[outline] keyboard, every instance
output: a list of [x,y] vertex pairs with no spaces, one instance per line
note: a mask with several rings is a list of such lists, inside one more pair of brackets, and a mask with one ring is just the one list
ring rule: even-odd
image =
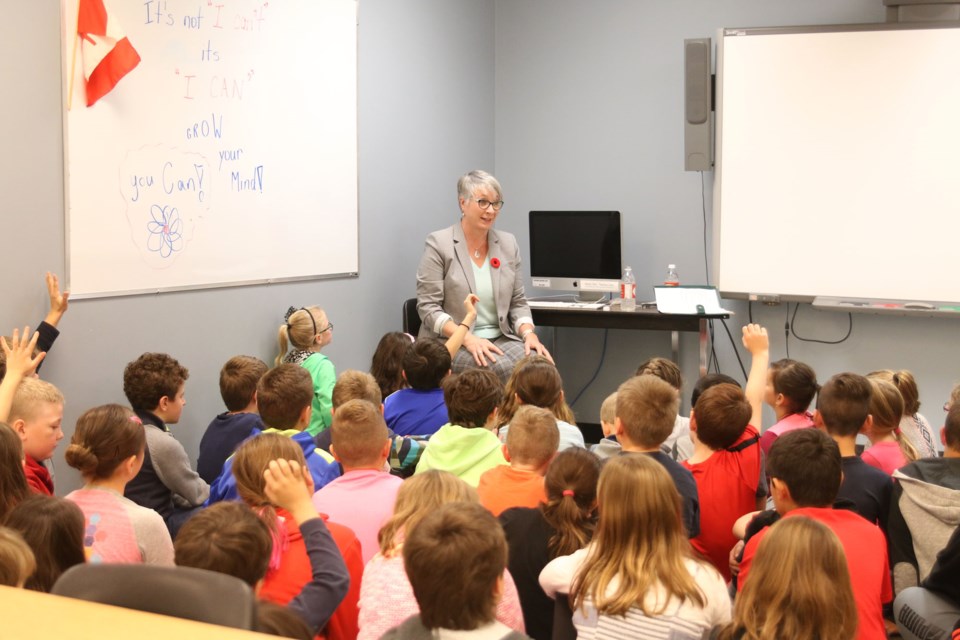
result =
[[570,309],[590,309],[597,310],[602,308],[609,304],[609,302],[578,302],[568,301],[546,300],[528,300],[528,303],[531,308],[547,308]]

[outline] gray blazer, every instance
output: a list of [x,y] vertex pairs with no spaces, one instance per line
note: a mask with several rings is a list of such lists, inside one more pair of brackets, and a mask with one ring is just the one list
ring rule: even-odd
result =
[[[419,337],[443,337],[439,331],[448,319],[458,323],[464,318],[463,301],[470,292],[477,292],[465,238],[458,222],[451,227],[429,234],[417,273],[417,307],[422,323]],[[531,313],[524,294],[519,250],[515,237],[507,232],[492,230],[488,233],[489,261],[499,260],[499,268],[491,265],[492,285],[497,307],[500,330],[507,337],[519,340],[517,327],[526,323],[533,324]]]

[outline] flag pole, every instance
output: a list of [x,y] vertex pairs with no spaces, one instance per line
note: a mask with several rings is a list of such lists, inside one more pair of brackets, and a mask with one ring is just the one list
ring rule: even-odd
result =
[[73,89],[75,74],[75,67],[79,37],[79,0],[78,0],[77,7],[77,11],[78,15],[77,20],[77,28],[74,29],[74,40],[70,68],[70,74],[68,82],[67,112],[70,111],[72,106]]

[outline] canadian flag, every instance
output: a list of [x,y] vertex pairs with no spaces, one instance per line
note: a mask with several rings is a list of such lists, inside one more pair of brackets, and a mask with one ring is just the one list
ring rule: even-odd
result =
[[105,7],[103,0],[79,0],[77,33],[82,42],[82,52],[87,101],[87,107],[91,106],[102,97],[111,91],[124,76],[138,65],[141,58],[125,35],[119,22]]

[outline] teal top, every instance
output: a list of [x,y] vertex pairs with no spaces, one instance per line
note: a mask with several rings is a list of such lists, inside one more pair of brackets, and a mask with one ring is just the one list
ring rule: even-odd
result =
[[500,337],[502,333],[499,327],[496,304],[494,297],[491,274],[488,259],[485,259],[483,264],[479,267],[471,260],[476,288],[476,293],[480,302],[476,305],[477,311],[477,319],[472,332],[475,336],[486,339],[494,339]]

